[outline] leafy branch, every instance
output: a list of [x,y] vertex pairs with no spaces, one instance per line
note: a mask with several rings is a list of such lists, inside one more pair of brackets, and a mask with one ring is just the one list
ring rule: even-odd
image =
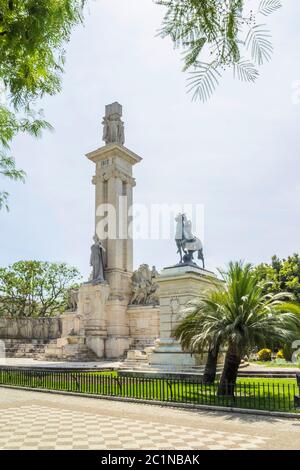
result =
[[273,47],[271,41],[271,35],[265,24],[257,24],[257,19],[261,16],[265,17],[279,10],[282,5],[280,0],[261,0],[258,7],[257,11],[247,11],[246,0],[154,0],[156,4],[164,6],[167,10],[165,14],[160,32],[161,37],[170,37],[173,42],[175,48],[182,48],[184,52],[184,71],[189,71],[187,90],[193,93],[193,99],[208,100],[213,94],[224,71],[229,69],[233,70],[233,76],[244,82],[254,82],[259,76],[258,68],[271,58]]
[[213,63],[208,64],[206,63],[199,63],[194,71],[191,72],[188,81],[187,87],[189,92],[193,92],[193,100],[198,98],[202,101],[205,101],[211,97],[216,88],[219,83],[219,79],[221,76],[221,74]]
[[267,16],[274,12],[282,7],[281,1],[279,0],[262,0],[259,7],[259,13],[260,13],[265,16]]
[[247,49],[251,49],[251,57],[260,67],[265,61],[269,61],[271,57],[273,51],[273,47],[269,39],[271,36],[269,32],[265,27],[265,25],[254,25],[249,31],[246,38],[245,43]]
[[[24,171],[16,168],[15,159],[7,153],[10,151],[10,143],[17,134],[22,133],[26,133],[37,138],[41,136],[43,130],[52,130],[52,126],[43,119],[42,111],[35,112],[28,106],[26,106],[24,115],[20,117],[15,112],[11,111],[5,106],[0,106],[0,176],[5,177],[11,180],[25,182],[26,175]],[[8,200],[9,194],[5,191],[0,191],[0,210],[5,207],[8,211]]]
[[234,77],[237,77],[240,81],[253,82],[257,79],[258,75],[258,71],[257,70],[251,62],[244,60],[233,64],[233,69]]
[[[41,112],[35,110],[38,100],[47,95],[53,95],[61,91],[61,80],[64,69],[65,59],[65,45],[69,40],[73,27],[83,21],[83,10],[86,0],[61,0],[57,1],[41,0],[0,0],[0,145],[0,176],[16,180],[24,181],[25,173],[21,170],[16,169],[14,159],[6,154],[9,150],[11,142],[18,133],[27,133],[35,137],[41,137],[42,131],[51,129],[50,124],[45,121]],[[0,196],[0,208],[7,207],[8,195],[6,191],[1,191]]]

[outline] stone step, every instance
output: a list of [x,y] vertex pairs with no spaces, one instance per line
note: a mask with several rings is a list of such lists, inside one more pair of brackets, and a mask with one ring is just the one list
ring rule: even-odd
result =
[[16,339],[4,339],[5,349],[5,354],[7,358],[31,358],[35,359],[39,357],[44,354],[46,346],[50,343],[48,341],[40,340],[36,340],[20,339],[14,338]]
[[85,343],[85,338],[81,337],[78,337],[78,343],[72,344],[66,344],[62,347],[57,344],[57,340],[43,341],[45,340],[10,339],[4,340],[5,346],[5,353],[7,358],[30,358],[38,360],[56,360],[60,359],[64,360],[73,361],[94,362],[99,361],[98,356],[93,351],[89,349]]
[[49,345],[46,349],[44,357],[45,360],[65,360],[69,361],[90,362],[95,362],[100,360],[96,354],[86,345],[84,337],[78,337],[77,340],[79,342],[72,343],[68,343],[60,345],[56,343]]

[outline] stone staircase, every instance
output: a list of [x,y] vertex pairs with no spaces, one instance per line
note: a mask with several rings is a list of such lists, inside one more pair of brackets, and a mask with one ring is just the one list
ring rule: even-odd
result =
[[96,362],[100,360],[98,356],[86,345],[86,338],[83,336],[70,336],[58,339],[48,344],[45,350],[43,360],[61,360],[71,362]]
[[5,356],[8,358],[27,358],[44,361],[60,361],[58,360],[73,362],[77,361],[82,362],[96,362],[100,360],[96,354],[86,345],[85,337],[69,336],[71,337],[62,338],[55,340],[39,340],[35,339],[31,340],[23,339],[2,339],[5,345]]
[[55,340],[46,341],[42,340],[10,339],[3,339],[5,346],[5,354],[7,358],[30,358],[38,360],[44,358],[45,351],[49,344]]

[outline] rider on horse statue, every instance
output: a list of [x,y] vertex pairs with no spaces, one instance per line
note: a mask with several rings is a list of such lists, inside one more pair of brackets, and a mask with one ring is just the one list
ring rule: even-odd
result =
[[180,263],[191,264],[196,264],[193,260],[193,256],[194,252],[198,251],[198,259],[202,259],[203,270],[205,267],[203,251],[203,247],[201,242],[198,238],[193,235],[192,230],[192,225],[190,220],[188,220],[186,214],[178,214],[175,220],[177,222],[175,239],[178,250],[177,251],[180,255]]

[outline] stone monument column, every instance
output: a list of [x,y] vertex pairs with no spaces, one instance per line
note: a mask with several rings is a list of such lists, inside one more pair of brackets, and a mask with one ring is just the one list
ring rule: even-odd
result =
[[128,215],[128,211],[132,204],[135,181],[132,175],[132,167],[143,159],[124,146],[125,139],[124,134],[124,125],[121,119],[122,113],[122,106],[116,102],[107,106],[103,122],[104,128],[103,138],[106,145],[87,154],[87,158],[95,164],[95,175],[92,180],[95,187],[95,231],[105,250],[105,280],[109,284],[110,291],[105,306],[105,312],[107,335],[104,354],[106,358],[117,358],[123,355],[130,345],[128,319],[126,314],[131,292],[131,279],[133,267],[133,257],[132,240],[129,236],[128,230],[131,219]]

